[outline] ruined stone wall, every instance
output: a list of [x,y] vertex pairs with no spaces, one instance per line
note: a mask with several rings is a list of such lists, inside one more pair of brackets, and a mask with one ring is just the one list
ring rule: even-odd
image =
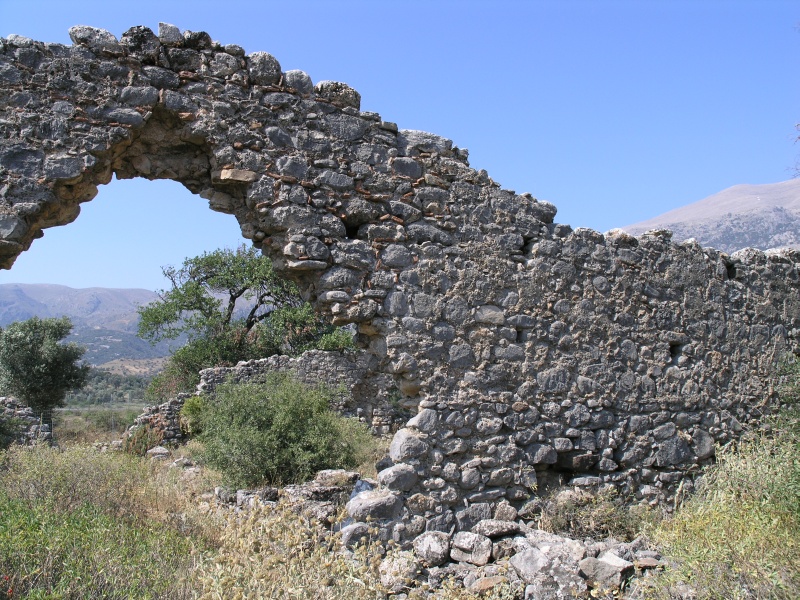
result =
[[341,388],[342,392],[333,408],[342,415],[357,418],[371,427],[374,433],[384,435],[397,430],[407,419],[397,405],[397,392],[391,376],[374,372],[375,357],[364,351],[327,352],[321,351],[309,351],[296,358],[285,356],[273,356],[265,359],[245,361],[233,367],[217,367],[200,371],[201,380],[197,390],[198,394],[213,394],[217,386],[223,383],[256,383],[264,381],[265,375],[278,372],[291,373],[300,381],[310,386],[324,384],[335,390]]
[[467,162],[467,152],[435,134],[403,130],[374,113],[361,112],[359,94],[341,82],[313,83],[303,71],[284,71],[271,55],[218,44],[205,34],[162,25],[158,36],[139,26],[118,39],[101,29],[72,28],[73,47],[12,37],[0,41],[0,256],[6,268],[47,227],[67,223],[110,177],[173,178],[208,200],[212,209],[236,215],[244,236],[270,256],[278,270],[295,280],[309,299],[337,323],[358,323],[358,341],[378,375],[391,374],[402,405],[420,411],[395,437],[390,454],[397,466],[382,479],[407,495],[406,510],[446,524],[452,520],[452,507],[509,499],[520,503],[534,485],[558,477],[584,484],[613,483],[643,497],[659,497],[713,456],[713,444],[734,438],[745,422],[762,414],[774,399],[768,376],[781,353],[800,351],[800,278],[797,253],[745,251],[730,256],[690,243],[674,245],[665,231],[634,238],[619,232],[604,234],[554,223],[555,206],[502,188]]

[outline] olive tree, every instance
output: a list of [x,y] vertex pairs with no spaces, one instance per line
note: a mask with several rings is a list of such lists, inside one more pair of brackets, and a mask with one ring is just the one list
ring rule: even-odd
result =
[[86,349],[74,343],[62,343],[72,330],[72,324],[67,317],[41,319],[33,316],[30,320],[15,322],[0,330],[0,388],[7,394],[17,398],[33,409],[35,414],[39,415],[63,404],[67,391],[82,387],[87,377],[90,366],[79,363]]
[[139,336],[152,342],[186,335],[189,341],[172,354],[162,373],[155,378],[146,395],[152,401],[192,389],[199,380],[198,372],[204,368],[235,364],[240,361],[280,354],[298,354],[307,349],[340,349],[352,346],[352,335],[336,329],[315,313],[303,299],[294,284],[275,273],[269,259],[253,248],[240,247],[236,250],[222,249],[186,259],[181,267],[165,267],[161,270],[171,285],[170,289],[160,291],[158,300],[139,308]]

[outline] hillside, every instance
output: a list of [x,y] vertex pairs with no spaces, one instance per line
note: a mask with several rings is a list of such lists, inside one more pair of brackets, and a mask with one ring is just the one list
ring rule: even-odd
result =
[[729,253],[747,247],[763,249],[787,246],[800,248],[800,179],[793,179],[784,182],[758,185],[736,185],[692,204],[670,211],[646,221],[621,228],[635,236],[651,229],[669,229],[673,231],[675,242],[695,237],[703,246],[711,246]]
[[136,308],[158,298],[154,292],[141,289],[116,289],[98,288],[74,289],[66,286],[46,284],[13,284],[0,284],[0,328],[14,321],[29,319],[34,316],[42,318],[68,316],[75,327],[69,339],[87,347],[86,360],[94,365],[122,359],[151,359],[168,356],[170,345],[179,346],[181,342],[163,342],[153,346],[136,336],[138,317]]

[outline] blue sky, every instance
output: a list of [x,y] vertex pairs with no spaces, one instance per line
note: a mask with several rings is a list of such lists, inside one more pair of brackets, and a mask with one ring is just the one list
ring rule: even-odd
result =
[[[0,37],[15,33],[43,41],[69,43],[67,28],[78,23],[104,28],[118,36],[135,24],[157,29],[160,20],[194,31],[207,31],[214,39],[272,53],[285,69],[303,68],[316,81],[331,79],[347,82],[362,94],[362,110],[374,111],[403,128],[427,130],[453,139],[457,146],[469,148],[472,167],[483,168],[504,187],[553,202],[559,209],[556,221],[603,231],[647,219],[740,183],[773,183],[791,178],[800,150],[795,144],[795,125],[800,119],[798,64],[800,5],[796,0],[615,0],[547,1],[393,0],[172,1],[0,0]],[[0,271],[0,282],[58,283],[75,287],[164,287],[159,267],[223,246],[233,247],[242,242],[234,217],[210,212],[205,201],[172,182],[149,182],[139,179],[106,185],[71,226],[49,229],[10,271]]]

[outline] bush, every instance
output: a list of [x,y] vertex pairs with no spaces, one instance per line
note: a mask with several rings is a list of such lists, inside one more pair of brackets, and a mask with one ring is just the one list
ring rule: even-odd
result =
[[207,463],[222,472],[232,486],[250,487],[265,483],[276,485],[306,480],[319,470],[329,468],[351,468],[359,464],[362,456],[370,450],[372,438],[366,427],[357,421],[340,416],[329,407],[335,396],[331,390],[323,387],[307,387],[285,374],[270,374],[263,384],[228,384],[218,387],[216,399],[208,404],[202,419],[203,429],[200,439],[204,446],[203,457]]
[[28,426],[20,419],[13,417],[7,417],[0,415],[0,449],[6,449],[13,443],[19,440],[23,435]]
[[545,498],[538,500],[541,510],[539,518],[539,528],[575,539],[590,537],[601,539],[609,536],[624,541],[633,541],[645,527],[657,519],[657,514],[645,505],[636,503],[620,495],[613,487],[592,492],[568,488],[560,488]]
[[195,436],[199,434],[203,431],[203,424],[204,416],[208,409],[208,400],[203,396],[189,396],[185,401],[180,413],[181,428],[190,436]]

